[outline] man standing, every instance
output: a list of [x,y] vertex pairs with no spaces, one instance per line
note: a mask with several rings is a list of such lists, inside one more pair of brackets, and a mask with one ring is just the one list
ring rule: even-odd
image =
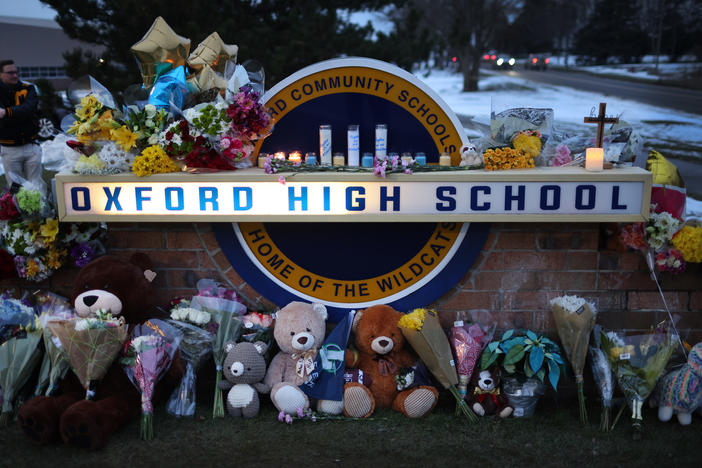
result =
[[38,133],[37,116],[38,99],[36,91],[33,85],[21,82],[18,75],[18,69],[12,60],[2,60],[0,64],[0,140],[2,161],[8,185],[13,184],[12,176],[19,176],[29,181],[41,178],[41,149],[35,141]]

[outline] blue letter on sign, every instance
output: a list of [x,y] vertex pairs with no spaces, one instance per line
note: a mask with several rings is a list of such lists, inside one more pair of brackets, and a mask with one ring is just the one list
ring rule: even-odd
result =
[[[251,187],[234,187],[234,211],[244,211],[248,210],[252,208],[252,191]],[[241,196],[242,192],[245,196],[246,200],[246,205],[241,205]]]
[[[581,210],[589,210],[594,209],[596,201],[596,187],[593,185],[578,185],[576,188],[576,196],[575,205],[576,209]],[[587,192],[587,203],[583,203],[584,193]]]
[[436,190],[436,196],[438,200],[445,203],[436,203],[436,209],[439,211],[455,211],[456,207],[456,199],[449,195],[456,195],[456,187],[452,186],[439,186]]
[[400,211],[400,188],[397,186],[393,187],[393,195],[388,197],[387,187],[383,186],[380,189],[380,211],[387,211],[387,205],[388,201],[392,202],[393,206],[392,211]]
[[[89,192],[89,189],[85,187],[75,187],[71,189],[71,198],[72,208],[76,211],[89,211],[91,208]],[[83,195],[82,198],[83,203],[81,204],[79,201],[78,195],[79,193]]]
[[612,199],[611,209],[614,210],[620,210],[627,209],[627,205],[623,205],[619,203],[620,190],[620,186],[614,186],[613,188]]
[[[543,210],[556,210],[560,208],[560,200],[561,190],[560,186],[556,185],[545,185],[541,187],[540,194],[540,208]],[[552,193],[552,200],[549,204],[549,193]]]
[[214,211],[219,211],[217,197],[218,199],[218,192],[217,188],[213,187],[200,187],[199,190],[200,207],[200,211],[207,211],[206,203],[211,203],[212,209]]
[[[184,209],[184,190],[180,187],[167,187],[165,190],[165,199],[166,209],[170,211],[180,211]],[[176,205],[173,204],[173,194],[177,195],[176,196]]]
[[518,201],[518,211],[523,211],[525,204],[525,185],[518,185],[518,191],[517,195],[513,195],[512,192],[513,187],[509,184],[506,188],[504,208],[505,211],[510,211],[512,208],[512,201]]
[[107,197],[108,197],[105,208],[105,211],[110,211],[113,205],[117,211],[122,211],[122,208],[120,204],[118,198],[122,187],[116,187],[113,194],[111,193],[109,187],[103,187],[103,189]]
[[295,211],[295,202],[298,201],[301,203],[301,207],[302,211],[308,211],[308,204],[307,187],[303,186],[301,189],[301,196],[295,196],[294,187],[288,187],[289,201],[289,211]]
[[361,211],[365,210],[365,198],[362,197],[354,198],[354,191],[360,195],[365,195],[365,188],[361,186],[351,186],[346,188],[346,211]]
[[141,211],[143,208],[143,201],[151,201],[151,198],[144,195],[144,192],[151,192],[152,188],[150,187],[135,187],[136,203],[136,207],[137,211]]
[[475,186],[471,188],[470,197],[470,209],[473,211],[488,211],[491,205],[489,201],[481,204],[478,203],[479,191],[487,195],[491,194],[491,186]]

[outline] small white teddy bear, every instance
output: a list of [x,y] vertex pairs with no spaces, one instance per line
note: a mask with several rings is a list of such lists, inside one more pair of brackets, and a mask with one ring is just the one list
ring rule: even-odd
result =
[[470,143],[463,146],[461,150],[461,161],[459,166],[478,166],[483,164],[482,156],[478,153],[476,147]]

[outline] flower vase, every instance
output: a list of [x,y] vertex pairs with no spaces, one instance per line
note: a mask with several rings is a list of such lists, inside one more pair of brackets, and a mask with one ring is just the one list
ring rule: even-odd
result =
[[546,387],[540,380],[533,378],[520,378],[516,376],[510,375],[502,378],[502,389],[509,402],[510,406],[514,409],[513,414],[514,417],[520,417],[529,418],[533,415],[539,399],[545,392]]

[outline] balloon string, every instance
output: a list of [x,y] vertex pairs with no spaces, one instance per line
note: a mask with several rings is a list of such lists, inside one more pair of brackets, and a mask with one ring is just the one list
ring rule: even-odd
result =
[[666,301],[656,273],[654,268],[653,259],[653,254],[650,250],[646,255],[646,262],[649,268],[651,275],[651,277],[655,282],[666,311],[670,320],[671,325],[676,334],[677,340],[680,345],[682,352],[686,360],[688,356],[686,350],[684,346],[679,332],[676,326]]

